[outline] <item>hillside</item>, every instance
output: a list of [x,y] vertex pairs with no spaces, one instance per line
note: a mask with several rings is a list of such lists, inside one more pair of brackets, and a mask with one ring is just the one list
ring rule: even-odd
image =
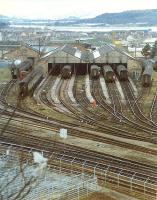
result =
[[153,25],[157,25],[157,9],[154,9],[150,10],[140,10],[126,11],[118,13],[106,13],[96,16],[95,18],[87,19],[80,20],[78,23],[96,23],[111,24],[127,24],[131,23],[142,24]]
[[8,23],[9,19],[7,16],[1,15],[0,16],[0,28],[3,28],[8,26],[9,25],[9,21]]
[[93,18],[80,19],[74,16],[75,17],[70,17],[68,18],[55,20],[53,19],[31,19],[13,18],[1,15],[0,16],[0,24],[1,26],[5,26],[8,25],[10,20],[15,24],[29,24],[33,22],[34,24],[38,24],[39,21],[41,25],[46,24],[58,26],[67,25],[90,24],[88,23],[95,25],[95,24],[110,25],[122,25],[135,24],[139,26],[142,25],[157,25],[157,9],[150,9],[146,10],[139,10],[127,11],[116,13],[105,13],[97,16]]

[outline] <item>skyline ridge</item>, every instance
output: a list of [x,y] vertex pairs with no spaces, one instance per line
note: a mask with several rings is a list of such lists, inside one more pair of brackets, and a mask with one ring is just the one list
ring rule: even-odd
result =
[[69,19],[78,20],[83,20],[81,19],[86,20],[91,19],[91,20],[103,15],[112,14],[117,14],[130,13],[139,12],[137,13],[144,12],[150,12],[157,11],[157,8],[153,8],[155,9],[140,9],[130,10],[126,10],[119,12],[108,12],[102,13],[98,15],[94,16],[96,17],[83,18],[76,16],[68,16],[64,18],[55,19],[51,18],[34,18],[26,17],[28,18],[24,17],[14,16],[5,15],[0,13],[0,19],[3,18],[13,18],[22,19],[26,20],[24,19],[33,20],[69,20],[67,19],[71,20]]
[[38,18],[53,19],[59,19],[66,18],[70,16],[76,16],[82,18],[92,18],[98,15],[105,13],[116,13],[124,11],[132,10],[136,10],[153,9],[154,7],[154,0],[150,0],[143,3],[141,0],[134,2],[131,0],[127,0],[124,2],[121,0],[111,0],[109,1],[99,0],[99,2],[96,0],[85,0],[87,1],[81,0],[80,1],[74,0],[26,0],[28,1],[22,0],[0,0],[1,4],[0,8],[0,12],[1,14],[13,17],[28,18],[34,19],[35,18],[40,19]]

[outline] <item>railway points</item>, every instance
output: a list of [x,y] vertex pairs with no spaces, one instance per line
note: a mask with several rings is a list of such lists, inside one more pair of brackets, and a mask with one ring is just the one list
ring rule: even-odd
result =
[[[78,173],[86,173],[97,178],[99,186],[103,187],[105,182],[105,187],[117,187],[117,191],[127,191],[132,199],[137,197],[154,200],[156,194],[157,176],[156,160],[157,150],[156,146],[157,142],[156,103],[156,95],[154,83],[145,85],[149,91],[151,105],[145,110],[140,94],[144,96],[141,92],[144,88],[142,83],[133,82],[129,75],[127,64],[128,54],[123,53],[110,45],[91,51],[82,51],[65,44],[64,46],[38,60],[34,60],[34,63],[27,60],[21,64],[21,71],[19,65],[17,71],[15,65],[11,70],[13,80],[2,86],[0,100],[0,143],[7,146],[12,147],[26,153],[26,150],[30,152],[37,150],[43,153],[45,157],[50,158],[50,165],[60,170],[60,166],[63,165],[61,171],[68,172],[74,171]],[[47,66],[47,72],[42,74],[43,80],[39,83],[33,82],[33,77],[37,77],[37,68],[45,58],[48,63],[43,65],[44,71]],[[68,130],[68,135],[66,140],[59,138],[59,131],[62,127]],[[29,88],[31,85],[34,89],[31,95]],[[23,98],[23,92],[27,90],[27,95]],[[23,72],[25,69],[23,65],[26,65],[27,73]],[[21,86],[20,81],[25,82],[24,86]],[[126,59],[121,61],[122,54]],[[116,63],[114,60],[114,53],[116,56]]]

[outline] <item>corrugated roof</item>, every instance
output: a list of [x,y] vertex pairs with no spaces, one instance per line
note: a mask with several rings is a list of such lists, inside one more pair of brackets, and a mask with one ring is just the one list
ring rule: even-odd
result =
[[54,53],[59,52],[61,49],[61,47],[59,47],[49,52],[40,58],[42,59],[46,58],[53,54]]
[[80,51],[80,50],[73,47],[68,44],[67,44],[63,46],[55,49],[55,50],[52,51],[43,56],[42,58],[45,58],[58,51],[62,51],[71,55],[75,57],[80,59],[81,60],[87,62],[94,62],[94,59],[96,59],[100,57],[102,57],[108,53],[114,51],[116,51],[134,60],[138,60],[136,59],[132,56],[120,49],[119,49],[112,45],[106,44],[103,46],[91,52],[89,51]]
[[[113,51],[117,51],[117,52],[126,56],[134,60],[136,60],[136,58],[135,58],[126,52],[124,52],[124,51],[120,49],[115,47],[114,45],[106,44],[105,45],[101,47],[94,51],[93,50],[94,59],[99,58],[97,57],[102,57],[108,53],[112,52]],[[98,53],[99,51],[99,55]]]
[[80,60],[81,56],[81,51],[77,49],[75,53],[75,57],[79,58]]
[[75,56],[76,49],[73,47],[69,45],[65,45],[62,47],[62,51],[63,51],[74,56]]
[[153,66],[151,62],[151,64],[149,63],[145,68],[144,73],[143,71],[143,75],[152,75],[153,71]]
[[124,51],[123,50],[118,48],[113,45],[106,44],[108,45],[106,46],[111,46],[109,47],[118,52],[119,52],[119,53],[124,55],[130,58],[130,59],[137,60],[136,58],[132,56],[128,53]]
[[89,62],[94,62],[94,58],[95,60],[93,52],[90,52],[89,55]]
[[105,54],[110,52],[114,50],[110,47],[111,46],[105,45],[103,46],[98,49],[101,57],[105,55]]
[[81,60],[89,62],[87,61],[89,61],[90,53],[91,52],[85,51],[83,52],[81,52]]
[[95,59],[97,58],[101,56],[100,55],[99,49],[98,51],[97,49],[93,51],[94,60]]
[[25,47],[30,49],[38,53],[39,53],[39,49],[36,49],[29,44],[26,43],[21,46],[25,46]]

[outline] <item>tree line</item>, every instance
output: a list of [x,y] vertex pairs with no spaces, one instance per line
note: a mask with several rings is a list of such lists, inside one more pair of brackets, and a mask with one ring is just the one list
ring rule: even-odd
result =
[[148,42],[143,48],[141,52],[144,57],[147,57],[153,59],[157,54],[157,40],[156,40],[153,45],[151,48],[151,46]]

